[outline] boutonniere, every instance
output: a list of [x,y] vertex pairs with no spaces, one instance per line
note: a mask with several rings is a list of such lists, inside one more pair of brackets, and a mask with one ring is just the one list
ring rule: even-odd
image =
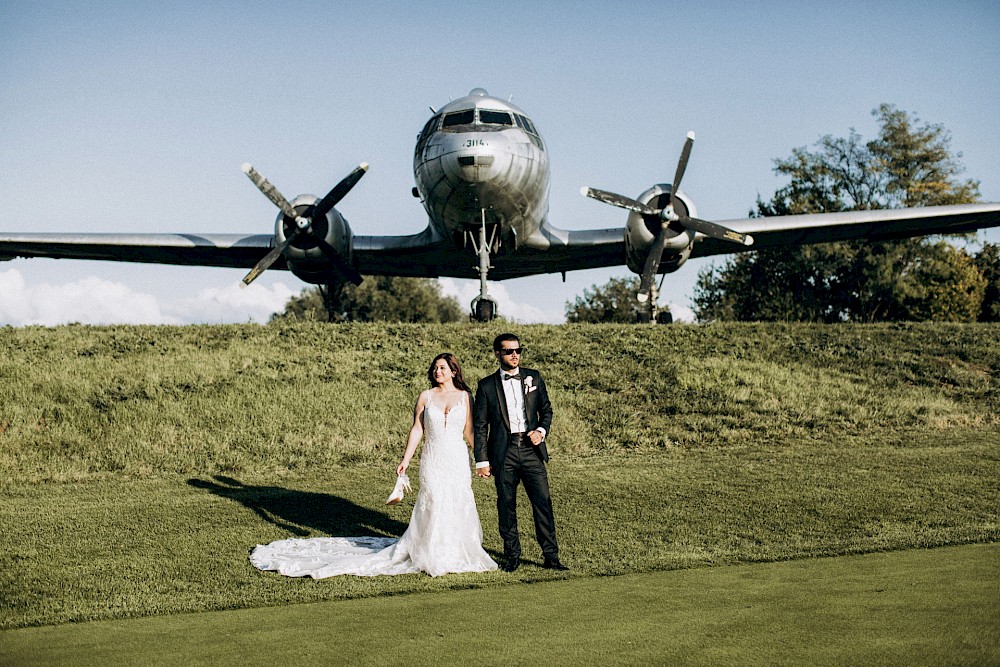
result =
[[530,393],[538,388],[533,386],[533,379],[531,376],[527,376],[524,381],[524,384],[526,393]]

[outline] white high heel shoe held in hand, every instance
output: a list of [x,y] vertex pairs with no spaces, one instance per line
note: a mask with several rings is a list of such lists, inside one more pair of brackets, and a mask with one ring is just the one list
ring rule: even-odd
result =
[[395,505],[402,501],[404,495],[404,491],[409,492],[411,488],[407,474],[402,474],[397,477],[397,481],[393,490],[386,502],[387,505]]

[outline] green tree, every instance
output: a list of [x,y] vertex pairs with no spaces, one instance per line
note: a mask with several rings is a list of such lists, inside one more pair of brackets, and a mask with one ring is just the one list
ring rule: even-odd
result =
[[[887,242],[854,241],[769,249],[736,255],[719,267],[712,265],[699,274],[694,300],[699,319],[836,321],[937,320],[966,321],[978,314],[983,293],[982,282],[973,275],[979,268],[965,253],[930,237]],[[847,138],[822,137],[811,152],[806,147],[794,149],[790,158],[776,160],[775,171],[791,179],[767,203],[758,198],[754,215],[765,216],[969,203],[978,200],[978,181],[957,179],[963,169],[950,149],[950,136],[941,125],[925,124],[888,104],[872,111],[881,126],[877,137],[866,143],[853,129]],[[959,281],[947,289],[941,281]]]
[[[331,299],[334,306],[332,321],[445,322],[461,321],[467,317],[455,298],[442,295],[439,284],[435,279],[379,276],[366,278],[359,287],[349,283],[336,288]],[[327,320],[328,314],[319,287],[309,287],[290,299],[283,312],[274,314],[270,320],[296,319]]]
[[612,277],[606,284],[599,286],[595,285],[585,290],[582,296],[577,296],[574,302],[567,302],[565,310],[567,321],[573,323],[621,322],[632,323],[642,321],[643,317],[648,318],[648,306],[639,303],[636,298],[639,287],[639,277],[619,278]]
[[989,322],[1000,322],[1000,245],[996,244],[986,243],[982,249],[974,258],[974,263],[982,274],[986,282],[982,304],[978,317],[978,321]]
[[900,288],[902,311],[896,319],[911,321],[976,321],[980,313],[987,281],[973,259],[967,252],[941,240],[923,247],[924,252],[908,265],[909,274],[904,274],[900,281]]

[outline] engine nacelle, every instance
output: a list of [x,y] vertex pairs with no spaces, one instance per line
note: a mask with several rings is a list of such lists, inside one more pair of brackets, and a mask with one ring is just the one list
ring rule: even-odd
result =
[[[636,274],[641,274],[649,250],[661,228],[661,221],[657,218],[631,211],[627,221],[625,237],[627,267]],[[690,255],[696,233],[674,224],[668,231],[668,238],[657,273],[665,273],[674,271],[684,263]],[[635,199],[640,202],[658,210],[665,207],[669,204],[671,184],[657,184],[648,189]],[[677,193],[678,204],[676,214],[683,216],[698,217],[694,203],[679,189]]]
[[[326,215],[312,220],[309,230],[298,235],[283,252],[289,270],[301,280],[314,284],[330,283],[331,276],[337,276],[339,272],[331,257],[328,256],[329,250],[320,246],[321,239],[350,265],[351,261],[353,234],[346,220],[334,207]],[[287,237],[295,228],[296,222],[279,213],[275,226],[275,244],[284,243]],[[298,213],[308,216],[312,208],[320,199],[313,195],[299,195],[290,203]]]

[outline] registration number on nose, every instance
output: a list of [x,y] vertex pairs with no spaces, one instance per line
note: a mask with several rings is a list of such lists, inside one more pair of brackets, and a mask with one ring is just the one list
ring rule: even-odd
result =
[[484,146],[482,147],[488,146],[487,142],[482,139],[470,139],[465,141],[464,147],[468,148],[473,147]]

